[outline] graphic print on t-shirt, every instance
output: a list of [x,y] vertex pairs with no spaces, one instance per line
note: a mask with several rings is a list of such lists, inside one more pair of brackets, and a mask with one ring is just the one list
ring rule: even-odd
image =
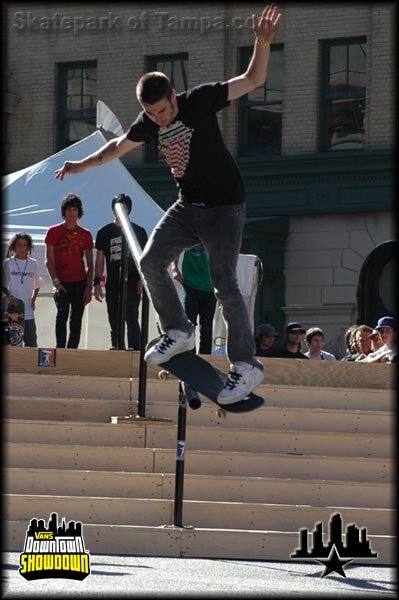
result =
[[121,259],[122,245],[122,238],[123,237],[120,236],[113,238],[110,239],[110,262],[120,261]]
[[159,141],[158,148],[163,154],[174,176],[179,178],[183,177],[190,158],[190,143],[194,130],[180,121],[178,121],[167,127],[161,127],[159,130]]

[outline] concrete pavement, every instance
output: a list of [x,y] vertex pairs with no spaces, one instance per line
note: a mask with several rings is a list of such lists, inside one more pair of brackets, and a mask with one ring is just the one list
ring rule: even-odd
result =
[[325,567],[315,562],[307,563],[289,562],[170,558],[90,555],[91,573],[83,582],[66,579],[45,579],[28,582],[19,573],[19,552],[5,552],[2,557],[3,598],[23,597],[54,597],[60,598],[85,597],[111,598],[126,597],[208,597],[265,597],[276,596],[333,597],[349,598],[362,596],[368,598],[397,597],[396,570],[390,567],[350,563],[344,567],[346,578],[334,572],[321,579]]

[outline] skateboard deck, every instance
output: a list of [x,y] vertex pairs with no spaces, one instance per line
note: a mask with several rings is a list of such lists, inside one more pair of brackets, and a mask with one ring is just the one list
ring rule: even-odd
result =
[[24,303],[21,299],[17,299],[8,303],[6,313],[8,324],[10,344],[14,346],[23,346],[24,338],[24,322],[25,308]]
[[186,383],[199,393],[203,395],[215,404],[218,408],[225,412],[236,413],[250,412],[264,405],[264,399],[254,393],[250,393],[247,398],[230,405],[221,405],[217,403],[217,396],[222,389],[226,380],[227,376],[208,362],[193,352],[189,351],[174,356],[168,361],[159,365],[164,370],[160,372],[160,379],[166,378],[165,371],[171,373]]

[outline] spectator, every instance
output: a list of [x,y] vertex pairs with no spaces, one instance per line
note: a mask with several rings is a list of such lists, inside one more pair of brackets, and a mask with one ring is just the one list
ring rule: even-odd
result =
[[380,334],[378,330],[373,329],[371,335],[370,333],[369,337],[371,344],[371,352],[374,352],[384,345],[384,343],[381,338]]
[[345,333],[345,354],[341,361],[352,361],[356,360],[356,359],[359,354],[359,350],[356,343],[355,334],[358,326],[354,324],[349,327]]
[[277,351],[276,345],[277,339],[279,335],[271,324],[266,323],[260,325],[257,330],[255,338],[256,348],[256,356],[267,357],[272,357],[276,355]]
[[[121,225],[115,214],[115,206],[117,202],[123,203],[129,215],[132,208],[132,201],[130,197],[124,194],[119,194],[112,199],[112,210],[114,214],[114,220],[110,223],[99,229],[96,238],[95,247],[97,251],[96,255],[94,285],[94,294],[97,301],[102,302],[103,296],[101,285],[101,280],[104,270],[104,263],[106,267],[107,275],[105,288],[106,292],[106,301],[112,349],[125,349],[125,343],[118,334],[120,322],[119,314],[122,267],[123,262],[122,257],[125,252],[129,252],[128,263],[128,273],[125,316],[127,327],[127,336],[128,350],[140,350],[141,344],[141,333],[138,320],[140,299],[143,289],[143,284],[133,259],[129,251],[121,229]],[[135,223],[131,222],[134,231],[142,250],[147,242],[147,234],[145,230]]]
[[199,244],[184,252],[182,267],[182,273],[181,274],[175,260],[172,264],[172,272],[174,279],[183,285],[184,289],[183,300],[183,304],[188,318],[194,326],[197,326],[197,320],[199,316],[199,330],[200,334],[199,351],[200,354],[212,354],[212,333],[213,321],[216,304],[216,298],[213,284],[210,278],[208,256],[203,244]]
[[307,330],[305,334],[305,340],[307,345],[309,349],[305,354],[310,360],[320,360],[333,361],[337,358],[332,354],[323,350],[324,340],[325,338],[324,333],[319,327],[314,327]]
[[4,261],[3,266],[4,270],[3,291],[7,299],[7,303],[14,302],[18,299],[23,301],[25,309],[24,319],[24,345],[28,347],[37,347],[37,334],[34,314],[36,299],[40,288],[44,281],[39,275],[38,264],[36,260],[30,257],[34,247],[31,235],[24,232],[14,234],[9,242],[7,252],[7,257]]
[[366,325],[359,325],[355,331],[355,338],[357,347],[359,350],[359,356],[354,360],[359,361],[364,359],[371,351],[371,341],[369,337],[373,330],[372,328]]
[[[92,300],[93,261],[93,239],[90,231],[79,225],[78,221],[84,214],[81,200],[75,193],[68,193],[61,202],[61,214],[64,220],[62,223],[50,227],[45,234],[46,254],[46,265],[54,286],[53,295],[57,309],[55,333],[56,332],[56,348],[77,348],[79,344],[81,331],[81,325],[85,306]],[[69,335],[67,343],[67,323],[69,315]],[[84,258],[87,266],[86,270]]]
[[390,316],[386,316],[379,319],[374,329],[379,332],[384,345],[374,352],[365,357],[362,362],[391,362],[391,359],[396,362],[397,348],[397,322],[395,318]]
[[306,332],[299,323],[293,322],[287,325],[284,338],[280,350],[276,351],[275,357],[282,358],[296,358],[309,360],[307,356],[301,352],[302,346],[301,336]]

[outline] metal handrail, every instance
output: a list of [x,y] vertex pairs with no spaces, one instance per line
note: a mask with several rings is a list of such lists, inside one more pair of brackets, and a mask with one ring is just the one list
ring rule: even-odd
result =
[[145,349],[148,339],[149,311],[149,298],[148,289],[140,268],[140,258],[142,250],[138,241],[131,223],[128,218],[125,206],[123,203],[116,202],[114,207],[115,213],[121,225],[122,229],[124,235],[133,259],[144,286],[142,302],[141,337],[140,362],[139,367],[139,385],[138,398],[137,417],[145,417],[146,394],[147,372],[147,365],[144,359]]

